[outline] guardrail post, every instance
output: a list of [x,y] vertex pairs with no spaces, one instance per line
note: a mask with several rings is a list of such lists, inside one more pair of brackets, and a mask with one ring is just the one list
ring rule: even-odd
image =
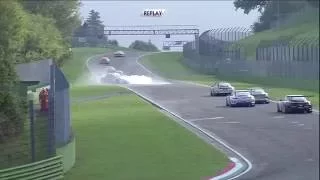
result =
[[31,148],[31,154],[32,162],[35,162],[35,131],[34,133],[35,129],[34,119],[35,121],[34,111],[33,100],[29,100],[29,107],[30,123],[30,132]]

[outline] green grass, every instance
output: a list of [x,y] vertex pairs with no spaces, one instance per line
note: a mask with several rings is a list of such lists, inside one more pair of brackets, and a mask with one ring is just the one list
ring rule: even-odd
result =
[[76,99],[77,98],[89,97],[98,96],[102,96],[108,94],[113,94],[118,93],[129,92],[128,90],[120,87],[114,86],[87,86],[89,88],[85,88],[86,86],[78,86],[76,87],[71,89],[70,93],[72,98]]
[[313,22],[309,22],[293,25],[289,27],[284,27],[277,29],[269,30],[257,33],[254,35],[246,38],[237,42],[240,46],[244,48],[245,54],[248,59],[255,59],[255,55],[256,51],[255,51],[257,47],[261,41],[272,41],[281,39],[284,37],[290,37],[289,39],[293,40],[294,41],[300,39],[305,39],[303,38],[318,40],[319,38],[319,21],[315,21]]
[[73,56],[63,65],[62,70],[67,79],[68,79],[69,83],[74,84],[77,80],[83,76],[85,72],[87,72],[86,62],[88,58],[98,55],[107,53],[112,52],[117,50],[138,51],[127,48],[123,47],[117,47],[99,48],[95,48],[85,47],[83,48],[74,48],[72,49],[73,53]]
[[[210,75],[201,74],[183,65],[182,61],[183,55],[179,52],[165,52],[167,53],[162,53],[145,56],[140,62],[146,66],[152,71],[164,77],[172,79],[195,82],[207,85],[211,85],[215,81],[227,81],[231,83],[238,89],[245,89],[249,87],[261,87],[265,88],[273,99],[278,99],[283,97],[287,94],[299,94],[315,96],[310,98],[314,105],[318,107],[319,105],[319,93],[317,89],[313,90],[309,90],[294,88],[289,88],[284,86],[285,79],[276,80],[267,78],[250,78],[241,80],[240,78],[230,77],[217,77]],[[252,82],[247,82],[250,80]]]
[[72,83],[76,81],[82,74],[85,71],[86,67],[86,61],[88,58],[98,54],[101,54],[109,52],[111,50],[104,48],[73,48],[73,54],[71,58],[63,65],[62,70],[67,79],[68,79],[69,83]]
[[[175,180],[182,179],[189,180],[200,179],[213,175],[219,170],[226,166],[227,162],[227,157],[202,140],[198,137],[175,122],[152,106],[133,94],[124,94],[126,95],[112,97],[108,99],[77,103],[72,103],[72,124],[75,132],[77,148],[76,163],[74,167],[67,173],[65,179],[74,180],[101,179],[130,180],[134,179],[143,180]],[[70,94],[77,97],[84,96],[93,96],[99,93],[113,93],[117,91],[128,91],[122,88],[106,86],[91,86],[87,87],[73,87]]]

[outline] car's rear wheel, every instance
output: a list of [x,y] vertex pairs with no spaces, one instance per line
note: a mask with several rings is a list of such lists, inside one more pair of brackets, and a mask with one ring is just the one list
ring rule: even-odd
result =
[[284,113],[289,113],[289,111],[287,107],[284,107]]
[[279,105],[277,105],[277,112],[281,112],[280,107],[279,109]]
[[229,106],[227,99],[226,101],[226,106]]
[[214,95],[211,90],[210,95],[210,96],[214,96]]

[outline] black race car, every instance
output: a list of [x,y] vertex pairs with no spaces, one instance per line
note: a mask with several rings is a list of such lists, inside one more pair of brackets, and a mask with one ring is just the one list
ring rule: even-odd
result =
[[277,112],[291,113],[294,112],[303,112],[312,113],[312,105],[310,101],[303,95],[288,95],[284,98],[277,102]]

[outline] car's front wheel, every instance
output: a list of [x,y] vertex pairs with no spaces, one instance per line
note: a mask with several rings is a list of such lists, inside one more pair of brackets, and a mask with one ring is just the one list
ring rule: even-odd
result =
[[251,103],[250,102],[249,107],[254,107],[256,105]]
[[312,113],[312,110],[307,110],[307,113]]

